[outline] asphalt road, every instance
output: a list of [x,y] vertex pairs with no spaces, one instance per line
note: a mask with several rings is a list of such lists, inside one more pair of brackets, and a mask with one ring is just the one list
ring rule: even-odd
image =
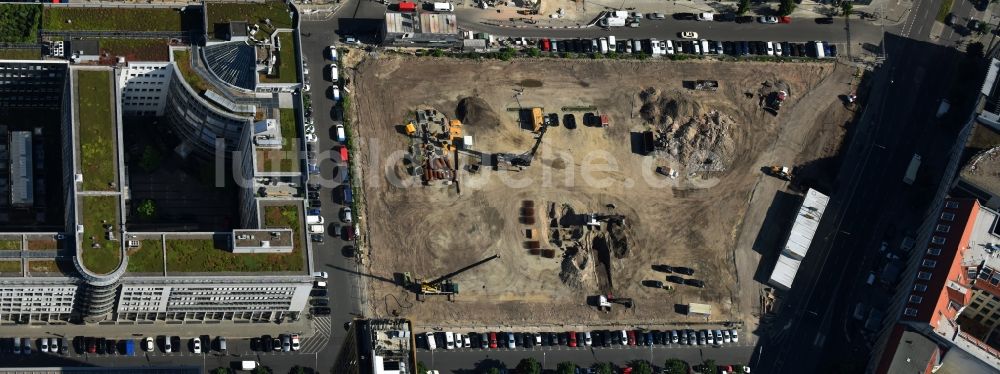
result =
[[743,346],[717,348],[707,347],[648,347],[624,348],[618,346],[607,348],[579,348],[557,347],[528,350],[521,349],[513,350],[498,350],[460,349],[449,351],[439,349],[434,351],[421,350],[417,354],[418,361],[422,361],[430,369],[438,370],[442,372],[457,373],[472,369],[484,369],[492,367],[501,367],[514,368],[521,359],[532,357],[542,363],[544,369],[554,369],[559,362],[571,361],[581,366],[589,366],[599,362],[610,362],[623,366],[635,360],[645,360],[661,367],[666,359],[675,358],[696,364],[712,358],[718,364],[732,364],[745,363],[746,358],[750,356],[753,347]]
[[776,325],[785,327],[760,340],[759,353],[754,357],[755,369],[770,373],[833,372],[854,372],[868,361],[869,350],[847,327],[859,288],[870,269],[861,265],[872,261],[868,257],[881,255],[878,250],[881,238],[913,228],[929,201],[917,199],[919,203],[913,204],[913,197],[926,194],[933,186],[908,186],[901,181],[913,153],[921,153],[924,161],[920,173],[932,176],[926,183],[937,183],[945,165],[946,158],[961,125],[943,126],[934,119],[939,101],[947,92],[960,53],[953,49],[925,42],[930,39],[931,26],[938,2],[921,4],[935,12],[911,12],[912,18],[901,28],[900,33],[909,34],[911,39],[892,34],[886,36],[887,61],[874,73],[871,92],[861,94],[869,98],[849,149],[844,157],[834,193],[809,255],[803,263],[792,292],[785,299],[786,309]]

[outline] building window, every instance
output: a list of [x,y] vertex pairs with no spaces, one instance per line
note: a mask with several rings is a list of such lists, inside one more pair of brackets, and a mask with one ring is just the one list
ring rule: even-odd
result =
[[947,201],[945,205],[947,207],[945,208],[955,209],[959,208],[959,203],[955,201]]
[[947,225],[938,224],[936,227],[936,231],[938,232],[947,233],[950,231],[950,227],[951,226]]
[[933,236],[931,242],[935,244],[945,244],[946,240],[946,238],[938,236]]
[[954,220],[956,214],[952,213],[945,212],[941,214],[940,218],[945,221],[949,221],[950,222]]
[[927,249],[927,254],[935,256],[940,255],[940,254],[942,250],[939,248],[937,248],[931,247]]
[[933,268],[936,266],[937,262],[938,261],[924,259],[922,262],[922,267],[929,268]]
[[975,302],[971,303],[970,303],[969,307],[973,309],[978,309],[980,306],[980,304]]
[[911,303],[918,304],[922,301],[922,297],[920,296],[914,295],[910,295],[908,299],[908,302]]
[[911,308],[906,308],[904,311],[904,315],[906,316],[915,317],[917,316],[917,309]]
[[927,286],[924,284],[914,284],[913,291],[918,292],[923,292],[927,290]]
[[918,272],[917,278],[919,279],[926,280],[930,280],[931,278],[931,273],[925,272]]

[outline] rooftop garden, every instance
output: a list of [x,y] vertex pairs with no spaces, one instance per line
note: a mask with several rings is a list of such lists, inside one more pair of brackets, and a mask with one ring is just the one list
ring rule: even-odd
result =
[[201,76],[196,73],[191,65],[190,54],[190,50],[175,50],[173,58],[184,79],[196,92],[201,93],[209,89],[209,85],[203,80]]
[[29,260],[28,265],[28,272],[60,272],[58,264],[55,260]]
[[275,220],[275,224],[267,227],[292,227],[295,233],[293,241],[293,252],[284,254],[269,253],[261,254],[234,254],[230,250],[221,248],[222,244],[229,241],[218,242],[212,239],[168,239],[166,246],[167,266],[167,271],[171,273],[184,272],[300,272],[305,268],[301,241],[301,229],[298,225],[298,211],[294,205],[275,207],[267,207],[265,221],[270,217]]
[[16,49],[0,49],[0,59],[11,60],[36,60],[41,59],[41,49],[23,48],[18,48]]
[[262,149],[258,150],[258,170],[272,172],[295,172],[299,170],[299,162],[297,142],[298,135],[296,125],[295,109],[290,108],[285,109],[279,109],[279,117],[280,130],[282,138],[282,146],[281,150]]
[[14,261],[0,261],[0,273],[22,273],[22,263],[19,259]]
[[297,83],[295,48],[293,33],[286,32],[277,33],[277,38],[281,47],[276,64],[277,65],[273,75],[260,74],[260,83]]
[[62,248],[61,242],[53,238],[47,239],[28,239],[27,246],[29,250],[56,250]]
[[[121,261],[120,244],[118,233],[119,222],[118,211],[118,196],[79,196],[79,202],[84,228],[82,243],[82,258],[84,267],[97,274],[106,274],[115,270]],[[107,236],[106,225],[110,225],[112,232],[116,234],[115,240],[109,240]]]
[[124,56],[129,61],[169,61],[169,41],[166,39],[100,39],[99,43],[101,52],[113,56]]
[[179,31],[184,30],[184,15],[178,10],[171,8],[82,8],[58,6],[58,7],[45,7],[42,19],[42,29],[49,31],[57,30],[132,31]]
[[0,42],[7,43],[34,43],[38,42],[38,28],[41,18],[42,8],[40,5],[26,4],[0,4]]
[[162,273],[164,269],[162,246],[162,240],[142,240],[139,248],[128,249],[128,253],[129,261],[127,267],[127,271],[131,273]]
[[20,250],[21,248],[21,241],[19,240],[0,240],[0,250]]
[[[245,21],[250,28],[256,23],[260,28],[254,37],[261,40],[278,28],[292,28],[292,20],[289,8],[282,1],[267,1],[263,3],[214,3],[207,4],[207,21],[209,30],[224,26],[232,21]],[[267,22],[270,21],[270,27]]]
[[83,183],[83,190],[114,190],[113,185],[116,181],[116,172],[114,123],[111,87],[111,71],[102,71],[82,70],[78,72],[77,95],[79,110],[79,140],[81,152],[81,165],[84,178]]

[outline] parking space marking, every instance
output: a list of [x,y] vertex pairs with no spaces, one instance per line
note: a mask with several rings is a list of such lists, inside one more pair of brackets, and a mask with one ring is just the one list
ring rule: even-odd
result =
[[300,342],[301,346],[300,352],[306,354],[317,353],[323,350],[329,342],[332,330],[332,321],[330,317],[315,317],[312,321],[314,335],[310,337],[303,337]]

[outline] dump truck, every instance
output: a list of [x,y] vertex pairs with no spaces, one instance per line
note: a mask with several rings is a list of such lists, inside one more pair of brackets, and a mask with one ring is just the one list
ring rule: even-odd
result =
[[783,90],[779,90],[769,94],[766,100],[766,104],[765,108],[773,110],[775,114],[780,110],[782,103],[786,100],[787,96],[787,92]]
[[541,129],[544,124],[543,114],[542,113],[542,109],[538,107],[531,108],[532,117],[533,131],[537,132]]

